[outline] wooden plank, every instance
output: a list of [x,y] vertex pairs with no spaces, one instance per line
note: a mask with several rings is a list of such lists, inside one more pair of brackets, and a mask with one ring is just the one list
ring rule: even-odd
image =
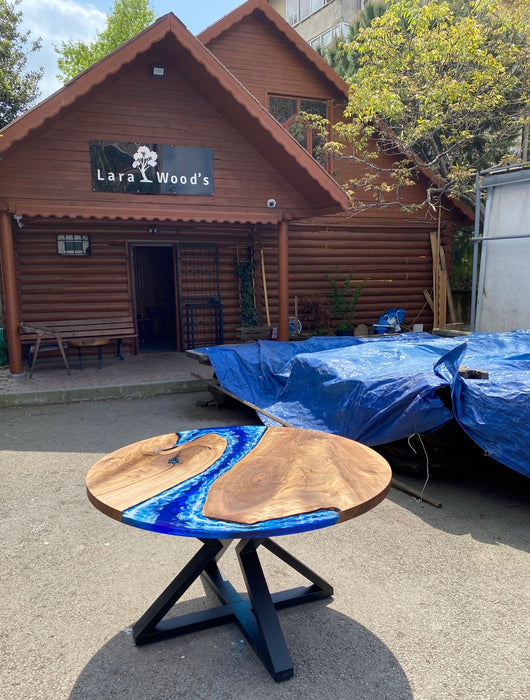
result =
[[192,442],[181,445],[177,445],[178,435],[173,433],[141,441],[122,448],[99,460],[89,472],[86,481],[88,497],[96,507],[111,517],[120,520],[122,512],[204,471],[223,455],[227,445],[225,438],[213,433],[201,436]]
[[207,385],[218,391],[223,393],[250,408],[270,418],[284,427],[294,427],[289,423],[274,415],[241,398],[224,388],[217,382],[217,383],[200,375],[191,372],[192,376],[203,381]]
[[439,302],[440,293],[439,290],[439,257],[437,235],[435,232],[430,232],[429,236],[430,238],[432,262],[433,295],[433,312],[434,316],[433,327],[436,328],[440,326],[439,311],[440,311]]
[[439,282],[438,287],[438,319],[439,327],[444,327],[447,321],[447,275],[438,266],[438,278]]
[[[445,254],[443,246],[440,246],[439,253],[440,251],[440,263],[442,274],[445,278],[446,294],[447,303],[449,311],[449,318],[451,323],[456,323],[456,313],[453,300],[449,277],[448,276]],[[445,327],[446,323],[445,325],[441,327]]]
[[434,313],[434,302],[428,290],[424,290],[423,292],[424,296],[427,301],[432,312]]
[[21,334],[21,343],[33,342],[36,337],[58,339],[60,334],[63,340],[70,340],[88,337],[126,338],[136,337],[136,331],[131,319],[87,319],[46,321],[39,323],[20,322]]
[[[224,388],[220,384],[195,373],[192,373],[192,376],[203,381],[207,385],[220,392],[230,397],[257,412],[269,417],[280,425],[286,427],[295,427],[286,421],[260,408],[256,405],[241,398]],[[436,507],[441,507],[442,503],[403,483],[392,478],[391,483],[393,487],[408,493],[414,497],[426,502]]]
[[342,437],[317,431],[269,427],[255,448],[227,472],[221,475],[210,487],[203,511],[206,517],[247,524],[329,509],[339,511],[339,521],[348,520],[364,512],[383,500],[390,486],[391,472],[386,460],[377,453],[361,444]]

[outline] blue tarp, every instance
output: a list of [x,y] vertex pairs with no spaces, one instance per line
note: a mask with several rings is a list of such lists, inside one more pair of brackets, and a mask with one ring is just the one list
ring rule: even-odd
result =
[[[457,338],[443,338],[424,333],[366,337],[317,337],[301,342],[260,341],[246,345],[221,346],[199,349],[208,355],[221,385],[233,393],[296,426],[316,429],[345,436],[373,446],[441,428],[454,417],[477,444],[498,461],[530,477],[530,331],[515,331],[510,333],[490,334],[479,333]],[[457,373],[460,364],[490,372],[487,380],[464,379]],[[452,411],[440,397],[440,390],[448,391],[449,386],[452,398]],[[265,425],[274,422],[259,414]]]

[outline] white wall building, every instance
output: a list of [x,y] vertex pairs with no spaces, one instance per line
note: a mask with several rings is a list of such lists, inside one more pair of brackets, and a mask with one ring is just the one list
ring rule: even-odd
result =
[[284,17],[307,42],[315,49],[329,45],[333,39],[346,35],[349,27],[354,18],[364,7],[366,0],[269,0],[271,6]]
[[474,264],[474,279],[478,277],[476,307],[473,330],[491,332],[498,332],[530,328],[530,162],[504,169],[493,169],[482,175],[480,188],[487,191],[486,208],[482,233],[475,245],[480,247],[480,267]]

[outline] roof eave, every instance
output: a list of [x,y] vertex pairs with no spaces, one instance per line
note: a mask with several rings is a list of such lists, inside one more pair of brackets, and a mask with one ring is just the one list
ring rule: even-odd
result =
[[48,120],[55,117],[64,109],[70,106],[81,97],[87,94],[95,87],[101,84],[104,80],[120,71],[124,66],[146,51],[172,31],[174,21],[178,22],[187,33],[186,27],[171,13],[162,17],[130,40],[101,59],[78,75],[57,91],[4,127],[0,144],[0,152],[6,151],[16,143],[24,138],[32,131],[40,127]]

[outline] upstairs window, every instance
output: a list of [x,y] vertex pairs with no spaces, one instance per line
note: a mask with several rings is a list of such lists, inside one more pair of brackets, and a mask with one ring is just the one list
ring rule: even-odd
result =
[[286,0],[286,16],[287,20],[291,25],[295,25],[305,19],[306,17],[315,12],[332,0]]
[[302,119],[298,118],[301,113],[315,114],[323,118],[327,118],[327,102],[300,98],[277,96],[270,96],[269,101],[269,111],[313,157],[323,165],[326,159],[322,149],[325,141],[319,130],[304,123]]
[[338,40],[348,35],[349,25],[344,22],[340,22],[340,23],[328,30],[322,33],[309,42],[312,48],[316,50],[320,48],[323,49],[330,45],[334,40]]

